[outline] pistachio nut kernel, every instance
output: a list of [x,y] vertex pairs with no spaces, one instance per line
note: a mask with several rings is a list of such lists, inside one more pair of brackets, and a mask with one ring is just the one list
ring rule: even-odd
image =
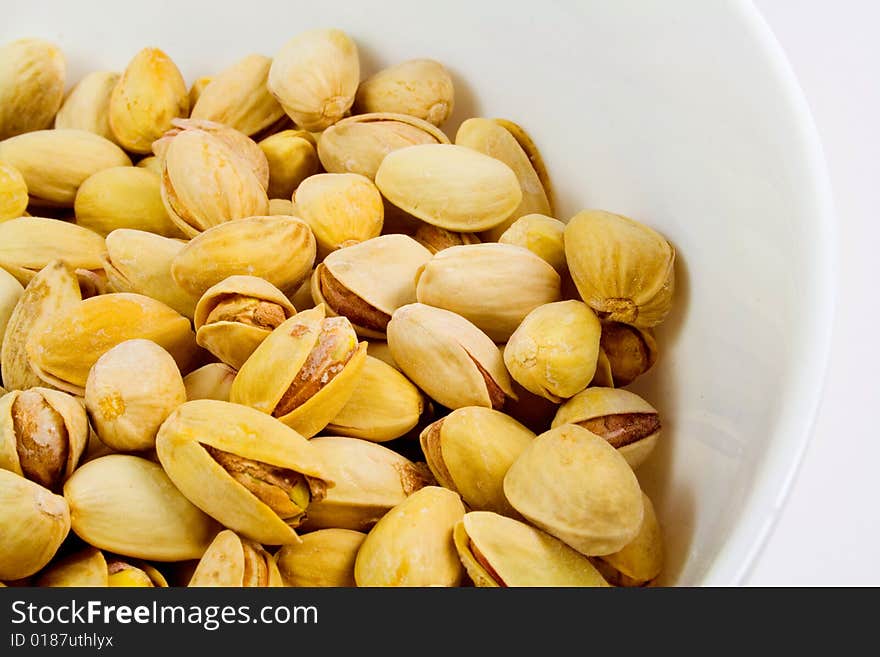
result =
[[285,130],[265,138],[258,143],[268,161],[269,169],[269,180],[268,193],[270,197],[290,199],[301,182],[309,177],[319,173],[321,166],[310,132],[298,130]]
[[604,322],[602,326],[601,346],[608,359],[614,387],[624,387],[628,385],[651,368],[657,360],[658,352],[658,347],[653,331],[648,328],[640,328],[617,322]]
[[561,540],[582,554],[589,556],[603,556],[618,551],[637,536],[642,522],[644,509],[638,480],[622,455],[603,438],[577,425],[563,424],[540,435],[526,447],[505,475],[503,486],[504,493],[511,505],[532,524]]
[[109,111],[111,94],[120,77],[120,73],[107,71],[96,71],[85,76],[76,84],[67,96],[55,117],[54,124],[55,129],[72,129],[85,130],[99,135],[111,141],[116,141],[109,124]]
[[222,401],[228,401],[232,384],[237,371],[224,363],[210,363],[197,369],[185,376],[183,380],[186,392],[187,401],[202,399],[210,399]]
[[325,303],[329,313],[347,317],[361,336],[384,339],[387,325],[394,311],[400,307],[416,301],[415,279],[420,268],[431,259],[431,252],[406,235],[393,234],[376,237],[331,253],[316,268],[312,280],[312,293],[315,303]]
[[500,243],[510,244],[527,248],[551,265],[561,276],[567,272],[567,266],[564,247],[564,235],[565,223],[542,214],[529,214],[519,218],[497,238]]
[[430,59],[413,59],[382,70],[360,83],[355,101],[356,113],[383,112],[391,112],[415,116],[437,126],[442,125],[452,113],[454,108],[454,86],[451,76],[444,66],[438,62]]
[[661,323],[670,312],[674,290],[674,270],[675,250],[664,237],[649,227],[625,216],[597,210],[585,210],[574,216],[568,223],[565,230],[565,249],[570,271],[582,299],[595,310],[601,319],[629,324],[642,328],[649,328]]
[[22,175],[13,165],[0,160],[0,222],[23,216],[26,210],[29,201],[27,185]]
[[504,349],[505,364],[512,377],[530,392],[540,395],[554,402],[569,398],[586,388],[594,376],[598,360],[601,325],[594,312],[584,303],[572,300],[554,302],[537,307],[527,315],[511,336]]
[[360,78],[360,66],[357,47],[348,35],[337,29],[315,29],[301,33],[283,45],[274,58],[270,68],[267,84],[269,91],[279,102],[291,119],[305,130],[320,131],[330,126],[343,117],[352,106]]
[[41,39],[27,38],[10,42],[0,47],[0,140],[27,132],[48,128],[62,103],[64,92],[66,68],[63,54],[56,45]]
[[387,328],[388,345],[394,360],[405,375],[434,400],[450,409],[475,406],[499,409],[503,407],[507,399],[515,397],[501,352],[492,340],[471,322],[453,312],[419,303],[403,306],[394,312]]
[[662,531],[651,500],[643,492],[644,518],[638,535],[618,552],[601,557],[595,557],[591,559],[596,567],[612,585],[626,587],[640,587],[650,585],[662,572],[665,557]]
[[425,247],[433,254],[450,247],[471,244],[477,244],[481,243],[479,237],[473,233],[462,233],[451,231],[426,223],[422,223],[417,229],[414,235],[414,239]]
[[514,519],[488,511],[473,511],[465,514],[454,528],[454,542],[460,558],[474,584],[479,587],[572,587],[605,587],[610,586],[587,558],[552,536],[536,528]]
[[567,424],[576,424],[602,437],[618,450],[632,468],[636,468],[644,462],[654,449],[660,437],[661,421],[657,410],[636,394],[626,390],[602,387],[591,387],[576,395],[561,405],[552,423],[553,428]]
[[188,584],[191,587],[277,587],[284,585],[273,556],[257,543],[241,537],[229,530],[223,530],[217,535],[200,560]]
[[292,587],[355,587],[354,570],[356,555],[366,536],[364,533],[348,529],[331,528],[309,532],[301,537],[301,543],[282,546],[277,554],[277,564],[285,586]]

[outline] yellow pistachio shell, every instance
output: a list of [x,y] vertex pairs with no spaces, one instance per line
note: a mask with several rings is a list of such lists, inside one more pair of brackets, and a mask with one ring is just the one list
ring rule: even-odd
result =
[[49,127],[62,102],[64,93],[66,66],[63,54],[55,44],[41,39],[26,38],[10,42],[0,47],[0,140],[20,134]]
[[526,248],[540,257],[553,267],[562,276],[567,270],[564,246],[564,235],[565,223],[541,214],[529,214],[519,218],[497,238],[500,243],[509,244]]
[[358,113],[371,112],[393,112],[415,116],[437,126],[442,125],[452,113],[454,108],[454,88],[452,78],[444,66],[438,62],[430,59],[413,59],[382,70],[362,82],[359,86],[355,101],[355,106]]
[[[232,531],[224,530],[217,535],[200,560],[188,586],[193,587],[232,587],[255,586],[280,587],[284,585],[274,557],[259,545],[241,538]],[[265,568],[265,583],[253,582],[254,574],[249,572],[247,551],[251,552],[251,558],[261,560],[261,568]]]
[[356,555],[366,536],[360,532],[351,530],[334,528],[315,531],[301,536],[301,543],[282,546],[277,555],[277,563],[285,585],[289,587],[355,587],[354,570]]
[[230,390],[236,373],[234,369],[223,363],[210,363],[189,373],[183,380],[188,401],[203,399],[210,399],[222,401],[229,401]]
[[268,192],[270,197],[291,198],[296,189],[302,181],[320,171],[320,163],[314,146],[308,132],[297,130],[287,130],[268,136],[258,143],[265,154],[269,164],[269,183]]
[[77,129],[92,132],[112,141],[116,141],[109,124],[109,111],[111,94],[121,76],[118,72],[98,71],[84,76],[73,88],[65,99],[55,118],[54,125],[55,129]]
[[27,185],[21,173],[9,163],[0,160],[0,222],[24,216],[29,201]]
[[91,546],[57,561],[41,572],[36,582],[38,587],[108,587],[108,572],[106,559],[101,551]]

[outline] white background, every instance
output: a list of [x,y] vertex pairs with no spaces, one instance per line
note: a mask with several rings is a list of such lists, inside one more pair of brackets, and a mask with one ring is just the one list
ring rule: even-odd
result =
[[823,401],[811,443],[781,517],[748,581],[749,585],[880,585],[880,354],[880,158],[880,3],[873,0],[754,0],[785,51],[809,103],[825,152],[834,193],[838,225],[838,294],[831,359]]

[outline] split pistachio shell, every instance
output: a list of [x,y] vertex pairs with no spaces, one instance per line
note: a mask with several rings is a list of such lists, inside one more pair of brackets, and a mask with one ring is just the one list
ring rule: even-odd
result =
[[539,180],[547,198],[550,209],[549,216],[554,214],[553,190],[547,169],[542,156],[536,144],[527,132],[518,124],[504,118],[494,118],[493,121],[511,134],[527,156]]
[[617,322],[604,322],[602,328],[601,347],[607,358],[614,387],[624,387],[649,370],[657,360],[658,354],[658,346],[652,329],[637,327]]
[[253,135],[273,124],[284,115],[284,111],[268,90],[266,85],[272,60],[262,55],[254,54],[245,57],[217,75],[204,87],[192,109],[191,118],[215,121],[231,127],[249,136]]
[[353,393],[348,402],[326,427],[328,433],[354,437],[376,442],[383,442],[403,436],[417,425],[424,409],[424,401],[419,389],[395,368],[378,359],[367,355]]
[[293,201],[299,214],[312,229],[320,252],[326,254],[345,246],[379,236],[383,226],[384,208],[381,195],[375,185],[366,177],[356,174],[326,174],[314,175],[306,179],[298,186]]
[[191,85],[189,93],[189,103],[191,108],[195,107],[201,95],[205,89],[213,80],[213,76],[203,76],[199,78]]
[[169,353],[155,343],[145,339],[135,339],[122,342],[101,355],[89,372],[85,388],[85,404],[94,427],[102,442],[116,451],[138,451],[152,448],[160,425],[175,408],[186,401],[186,393],[182,378],[175,362]]
[[277,555],[277,562],[284,584],[289,587],[355,587],[354,570],[356,555],[367,535],[360,532],[346,529],[331,528],[311,532],[302,536],[299,544],[282,546]]
[[503,223],[520,204],[523,194],[514,171],[503,162],[463,146],[444,144],[428,144],[412,146],[391,152],[383,160],[376,174],[376,184],[384,197],[401,209],[428,223],[454,231],[471,232],[486,230]]
[[649,227],[625,216],[597,210],[586,210],[577,214],[568,222],[565,232],[565,246],[567,259],[571,273],[582,299],[596,311],[600,318],[650,328],[662,322],[670,312],[674,288],[674,270],[675,250],[664,237]]
[[200,560],[188,586],[193,587],[280,587],[284,584],[274,557],[258,544],[240,537],[232,531],[224,530],[217,535]]
[[52,558],[68,534],[71,524],[70,510],[64,498],[33,482],[7,470],[0,470],[0,508],[4,509],[0,517],[0,535],[3,539],[0,543],[0,579],[8,581],[29,577],[45,566]]
[[638,480],[622,455],[603,438],[577,425],[567,424],[552,429],[538,436],[520,455],[508,471],[503,484],[504,493],[511,505],[532,524],[558,538],[579,552],[588,556],[602,556],[618,551],[637,536],[643,519],[643,502]]
[[113,293],[87,299],[50,318],[46,323],[44,332],[34,336],[26,345],[28,358],[35,371],[43,380],[74,394],[83,394],[88,372],[102,354],[123,341],[136,338],[152,340],[171,354],[181,371],[188,371],[197,353],[194,334],[187,319],[160,302],[142,295],[126,293]]
[[327,491],[326,497],[310,506],[306,525],[308,529],[339,528],[367,531],[391,509],[430,482],[429,472],[394,451],[378,444],[355,438],[332,436],[312,438],[311,443],[327,465],[335,486]]
[[177,117],[186,117],[189,112],[189,97],[185,82],[178,68],[166,53],[156,48],[143,48],[129,63],[113,90],[110,101],[109,114],[110,127],[118,143],[130,152],[149,153],[153,142],[171,127],[171,120]]
[[366,342],[358,344],[356,335],[349,321],[343,317],[325,318],[324,306],[320,305],[295,315],[276,328],[255,350],[238,372],[230,393],[230,401],[258,409],[277,418],[306,437],[314,436],[340,412],[352,395],[366,356]]
[[112,141],[116,141],[109,124],[109,111],[111,94],[121,76],[118,72],[98,71],[87,75],[76,84],[65,99],[55,118],[54,125],[55,129],[77,129],[92,132]]
[[26,38],[7,43],[0,48],[0,140],[24,133],[49,127],[63,100],[66,68],[63,54],[56,45],[42,39]]
[[110,167],[131,165],[131,161],[124,151],[111,141],[91,132],[71,129],[58,129],[29,132],[0,142],[0,158],[18,169],[25,181],[32,202],[72,207],[79,186],[94,173]]
[[259,144],[267,159],[269,166],[269,180],[268,193],[270,197],[290,198],[302,181],[320,171],[320,165],[313,140],[309,132],[298,130],[285,130],[263,139]]
[[534,440],[535,434],[519,423],[503,413],[482,407],[468,407],[458,409],[427,427],[420,435],[420,444],[432,473],[441,485],[460,494],[470,509],[492,511],[509,516],[518,516],[504,495],[502,486],[505,474],[519,455]]
[[410,587],[438,586],[455,587],[460,583],[463,569],[453,542],[453,527],[464,517],[465,509],[457,493],[435,486],[426,486],[413,494],[388,512],[370,531],[357,554],[355,566],[355,579],[359,587],[389,586]]
[[585,303],[571,300],[550,303],[537,307],[529,313],[511,336],[504,349],[504,361],[512,377],[530,392],[540,395],[554,402],[569,398],[586,388],[594,376],[598,359],[601,325],[594,312]]
[[481,242],[478,236],[473,233],[461,233],[448,230],[422,222],[415,232],[413,238],[434,254],[446,248],[469,244],[478,244]]
[[89,427],[85,411],[79,401],[63,392],[44,388],[33,388],[26,391],[13,391],[0,398],[0,467],[25,477],[51,490],[58,490],[65,479],[69,478],[78,465],[87,444]]
[[363,175],[373,180],[384,157],[390,152],[418,144],[449,144],[449,138],[440,130],[432,124],[412,116],[387,112],[360,114],[343,119],[323,132],[318,142],[317,151],[324,169],[332,173],[354,173]]
[[123,228],[143,230],[167,237],[183,237],[182,233],[170,219],[161,198],[161,177],[147,168],[126,166],[104,169],[86,179],[78,190],[74,204],[77,224],[88,228],[101,235],[105,236],[115,229]]
[[300,311],[316,307],[316,305],[312,295],[311,282],[315,270],[311,270],[307,280],[292,294],[289,297],[294,306]]
[[406,235],[392,234],[373,238],[331,253],[316,268],[311,280],[314,303],[325,303],[329,314],[347,316],[360,336],[384,339],[387,325],[396,308],[416,302],[415,280],[419,269],[431,259],[431,252]]
[[392,112],[415,116],[437,126],[442,125],[451,115],[454,108],[454,88],[452,78],[444,66],[438,62],[430,59],[414,59],[382,70],[362,82],[358,89],[355,104],[358,113],[371,112]]
[[651,500],[643,492],[644,518],[637,537],[618,552],[594,559],[596,566],[613,585],[630,587],[648,585],[660,575],[664,562],[664,549],[662,532]]
[[293,294],[306,279],[315,260],[316,246],[314,236],[306,223],[292,216],[258,216],[225,223],[208,230],[191,240],[173,261],[171,272],[176,282],[190,293],[199,297],[214,285],[233,275],[250,275],[265,279],[286,294]]
[[4,269],[0,268],[0,344],[2,344],[7,325],[19,300],[24,292],[24,288],[19,281]]
[[466,514],[454,527],[454,540],[457,551],[470,577],[478,587],[572,587],[608,587],[607,583],[587,558],[545,532],[513,519],[487,511],[474,511]]
[[180,405],[161,427],[156,440],[156,449],[160,462],[177,488],[194,504],[232,530],[259,543],[273,545],[299,542],[294,528],[302,523],[311,503],[323,496],[325,489],[334,485],[321,455],[305,438],[269,415],[241,405],[211,400],[196,400]]
[[328,127],[343,117],[353,104],[360,77],[360,68],[357,47],[348,35],[337,29],[316,29],[303,32],[284,44],[273,60],[268,77],[268,88],[294,122],[306,130],[319,131]]
[[235,370],[239,369],[262,341],[281,323],[296,313],[295,308],[284,294],[274,286],[263,279],[252,276],[232,276],[209,288],[201,298],[196,307],[194,321],[197,343]]
[[176,257],[186,246],[186,242],[139,230],[125,229],[115,229],[106,238],[107,253],[104,257],[104,268],[112,291],[140,294],[150,297],[167,305],[185,317],[193,317],[198,298],[177,284],[171,274],[172,263]]
[[497,238],[500,243],[510,244],[526,248],[534,253],[551,265],[562,276],[567,270],[564,246],[564,237],[565,223],[541,214],[529,214],[519,218]]
[[237,371],[223,363],[210,363],[189,373],[183,380],[188,401],[203,399],[209,399],[223,401],[228,401],[232,383]]
[[590,384],[592,386],[614,388],[614,381],[610,361],[602,346],[600,341],[599,357],[597,363],[597,368],[593,379]]
[[591,387],[573,397],[560,407],[552,423],[553,428],[566,424],[576,424],[604,438],[619,451],[633,469],[641,465],[652,452],[660,438],[661,425],[658,411],[638,395],[626,390],[602,387]]
[[505,244],[486,243],[451,247],[437,253],[424,267],[418,278],[416,293],[419,302],[451,311],[469,320],[497,342],[505,342],[530,312],[542,305],[557,301],[560,297],[560,277],[551,266],[533,253],[524,248]]
[[187,500],[175,486],[160,465],[146,459],[130,455],[112,454],[91,461],[78,468],[64,486],[64,496],[70,506],[72,528],[77,535],[92,546],[125,556],[160,561],[199,559],[220,528],[212,519]]
[[42,587],[108,587],[108,568],[106,560],[102,552],[94,547],[88,547],[59,560],[44,570],[36,581],[36,585]]
[[506,399],[514,395],[501,352],[488,336],[463,317],[446,310],[418,303],[404,306],[395,311],[387,327],[389,348],[394,359],[404,374],[437,402],[452,409],[468,406],[479,406],[498,409],[504,405]]
[[26,210],[29,201],[27,185],[21,173],[13,165],[0,160],[0,222],[23,216]]

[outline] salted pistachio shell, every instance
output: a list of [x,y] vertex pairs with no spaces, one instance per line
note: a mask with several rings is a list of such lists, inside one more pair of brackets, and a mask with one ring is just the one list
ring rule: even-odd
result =
[[296,212],[295,207],[291,200],[284,198],[269,198],[269,216],[295,216]]
[[314,308],[298,313],[273,330],[261,343],[238,371],[230,393],[230,401],[258,409],[277,418],[306,437],[314,436],[340,412],[352,395],[366,356],[366,342],[359,343],[348,320],[342,317],[325,318],[325,306],[319,305]]
[[336,436],[322,436],[311,439],[311,443],[326,464],[335,486],[327,491],[325,498],[311,505],[305,527],[309,529],[338,528],[366,531],[391,509],[430,482],[430,472],[390,449],[375,443],[355,438]]
[[530,392],[540,395],[554,402],[569,398],[586,388],[594,376],[598,360],[601,325],[594,312],[585,303],[570,300],[545,304],[532,310],[510,337],[504,349],[505,364],[512,377]]
[[346,529],[331,528],[311,532],[301,537],[301,543],[282,546],[277,554],[277,562],[284,584],[289,587],[355,587],[354,570],[356,555],[366,537],[364,533]]
[[301,514],[286,520],[272,507],[233,476],[217,459],[217,451],[238,460],[245,459],[238,472],[259,484],[257,467],[267,467],[276,472],[263,476],[276,483],[272,488],[279,492],[278,479],[289,483],[294,474],[306,478],[309,491],[302,510],[306,512],[313,499],[322,497],[325,487],[332,487],[333,481],[320,454],[304,437],[270,416],[242,405],[212,400],[187,401],[176,409],[161,427],[156,440],[156,449],[160,462],[177,488],[193,503],[227,527],[245,537],[263,544],[274,545],[294,543],[299,540],[294,529],[304,520]]
[[63,54],[55,44],[41,39],[27,38],[10,42],[0,47],[0,140],[24,133],[49,127],[63,100],[66,68]]
[[325,303],[329,315],[344,315],[351,321],[360,336],[384,339],[388,321],[396,309],[416,301],[415,281],[419,269],[431,259],[431,252],[407,235],[393,234],[376,237],[330,253],[316,268],[311,280],[314,303]]
[[262,341],[281,323],[296,313],[294,306],[284,294],[269,282],[253,276],[231,276],[211,287],[201,297],[195,310],[194,323],[197,343],[235,370],[239,369]]
[[175,258],[187,245],[186,241],[166,237],[145,231],[129,229],[116,229],[108,235],[105,242],[107,252],[102,262],[112,291],[140,294],[150,297],[167,305],[185,317],[193,317],[198,298],[176,283],[171,274],[171,268]]
[[228,401],[232,383],[237,371],[223,363],[210,363],[189,373],[183,380],[188,401],[203,399],[210,399],[222,401]]
[[435,126],[416,117],[403,114],[384,112],[361,114],[345,118],[325,130],[318,141],[317,152],[323,167],[330,173],[354,173],[363,175],[373,180],[384,157],[390,152],[418,144],[450,144],[449,138]]
[[454,108],[454,86],[451,76],[444,66],[435,60],[427,59],[412,59],[382,70],[360,83],[355,101],[356,113],[383,112],[391,112],[415,116],[437,126],[441,125],[449,118]]
[[519,218],[508,227],[498,238],[498,242],[524,247],[536,254],[548,263],[562,276],[567,271],[564,246],[564,236],[565,224],[557,219],[540,214],[529,214]]
[[153,142],[171,127],[171,120],[177,117],[186,117],[189,112],[189,97],[185,82],[177,66],[162,50],[155,48],[144,48],[136,54],[127,66],[112,92],[109,109],[109,123],[117,142],[130,152],[149,153]]
[[0,222],[24,216],[29,201],[27,185],[21,173],[9,163],[0,160]]
[[109,124],[109,111],[111,94],[120,77],[120,73],[108,71],[96,71],[85,76],[76,84],[64,100],[54,120],[54,128],[59,129],[77,129],[92,132],[112,141],[116,141]]
[[25,477],[51,490],[58,490],[62,482],[71,476],[79,463],[87,444],[89,433],[89,426],[85,410],[78,400],[63,392],[39,387],[23,391],[12,391],[0,398],[0,467]]
[[18,302],[24,292],[24,288],[18,280],[4,269],[0,268],[0,344],[2,344],[7,325]]
[[92,546],[125,556],[160,561],[174,561],[199,558],[220,528],[212,519],[197,508],[180,493],[161,466],[147,459],[130,455],[112,454],[91,461],[78,468],[64,486],[64,496],[70,506],[72,528],[77,535]]
[[643,463],[653,450],[660,438],[661,424],[658,411],[638,395],[626,390],[603,387],[591,387],[576,395],[560,406],[552,423],[553,428],[566,424],[577,424],[604,438],[622,454],[631,468],[636,468]]
[[452,535],[455,524],[464,516],[465,509],[457,493],[435,486],[426,486],[413,494],[388,512],[370,531],[357,554],[355,566],[355,579],[358,586],[397,586],[408,587],[439,586],[454,587],[460,583],[463,569],[455,549]]
[[210,287],[233,275],[250,275],[265,279],[286,294],[293,294],[306,279],[315,260],[316,246],[314,236],[306,223],[292,216],[256,216],[219,225],[192,239],[173,261],[171,272],[176,282],[191,294],[201,297]]
[[315,29],[303,32],[284,44],[275,56],[270,69],[268,79],[268,88],[294,122],[306,130],[319,131],[328,127],[343,117],[353,104],[360,77],[360,68],[357,47],[348,35],[337,29]]
[[379,236],[383,226],[384,208],[381,195],[375,185],[367,178],[358,174],[337,174],[325,173],[311,176],[300,183],[293,199],[299,216],[306,221],[314,233],[319,253],[326,254],[345,246]]
[[359,438],[375,442],[383,442],[403,436],[417,425],[424,409],[424,400],[418,388],[396,369],[382,361],[367,355],[353,393],[348,402],[326,427],[328,433]]
[[273,556],[257,543],[240,537],[232,531],[224,530],[217,535],[201,558],[188,585],[192,587],[280,587],[284,584]]
[[72,129],[56,129],[29,132],[0,142],[0,158],[18,169],[25,181],[32,202],[52,204],[72,208],[78,187],[94,173],[110,167],[132,165],[128,155],[114,143],[92,132]]
[[83,394],[89,370],[102,355],[117,344],[130,339],[141,338],[153,341],[171,354],[181,371],[188,372],[197,352],[195,337],[188,320],[166,305],[149,297],[127,293],[113,293],[87,299],[50,318],[43,333],[33,336],[26,345],[28,357],[33,368],[42,379],[73,394]]
[[505,342],[530,312],[539,306],[560,300],[560,277],[550,265],[527,249],[506,244],[486,243],[451,247],[437,253],[424,267],[417,280],[416,296],[419,302],[451,311],[469,320],[497,342]]
[[520,204],[523,194],[514,171],[505,163],[466,147],[448,144],[424,144],[393,151],[384,158],[376,174],[375,181],[383,196],[399,208],[428,223],[454,231],[471,232],[486,230],[503,223]]
[[0,508],[4,509],[0,517],[0,535],[3,539],[0,543],[0,579],[8,581],[20,579],[34,575],[50,561],[68,534],[71,524],[70,510],[64,498],[33,482],[12,472],[0,469]]
[[488,511],[473,511],[466,514],[454,527],[454,540],[457,551],[471,579],[479,587],[605,587],[609,585],[588,559],[557,539],[538,529],[516,520]]
[[35,584],[40,587],[108,587],[108,568],[104,554],[99,550],[93,547],[88,547],[75,553],[69,555],[52,564],[41,572]]
[[446,248],[469,244],[479,244],[481,241],[477,235],[473,233],[462,233],[448,230],[422,222],[415,232],[413,238],[434,254]]
[[189,103],[191,108],[194,108],[204,90],[213,80],[213,76],[203,76],[196,79],[192,84],[189,91]]
[[577,425],[564,424],[539,435],[520,455],[504,477],[503,490],[510,504],[532,524],[558,538],[579,552],[588,556],[602,556],[618,551],[637,536],[643,517],[642,493],[634,473],[621,454],[603,438]]
[[635,538],[618,552],[595,559],[597,568],[604,573],[609,582],[617,586],[645,586],[659,576],[662,570],[665,558],[662,531],[651,500],[643,492],[644,518],[638,534]]
[[395,311],[387,327],[388,343],[393,358],[403,373],[433,399],[448,408],[455,409],[467,406],[479,406],[498,409],[504,405],[506,398],[514,396],[501,352],[492,340],[473,324],[459,315],[443,309],[417,303],[404,306]]
[[258,143],[266,157],[269,165],[269,181],[268,192],[270,197],[291,198],[295,190],[303,180],[319,172],[321,167],[311,135],[307,131],[297,130],[286,130],[266,137]]
[[658,347],[652,328],[641,328],[617,322],[604,322],[602,326],[601,347],[607,358],[614,387],[625,387],[650,369],[656,362],[658,355]]
[[284,111],[268,90],[266,85],[272,60],[262,55],[250,54],[218,74],[204,87],[192,109],[191,118],[215,121],[231,127],[249,136],[254,135],[274,123],[284,115]]
[[649,227],[625,216],[598,210],[584,210],[573,217],[565,228],[565,249],[570,271],[582,299],[596,311],[600,318],[650,328],[662,322],[670,312],[674,290],[674,270],[675,250],[664,237]]
[[170,219],[161,198],[161,177],[147,168],[126,166],[108,168],[94,174],[84,181],[77,192],[74,204],[77,224],[88,228],[101,235],[105,236],[115,229],[134,229],[146,231],[167,237],[183,237],[182,233]]
[[505,498],[502,487],[504,476],[517,457],[534,440],[535,434],[504,413],[482,407],[465,407],[456,410],[425,428],[420,435],[420,443],[428,465],[438,482],[443,486],[458,493],[470,509],[494,511],[509,516],[518,517],[517,513]]

